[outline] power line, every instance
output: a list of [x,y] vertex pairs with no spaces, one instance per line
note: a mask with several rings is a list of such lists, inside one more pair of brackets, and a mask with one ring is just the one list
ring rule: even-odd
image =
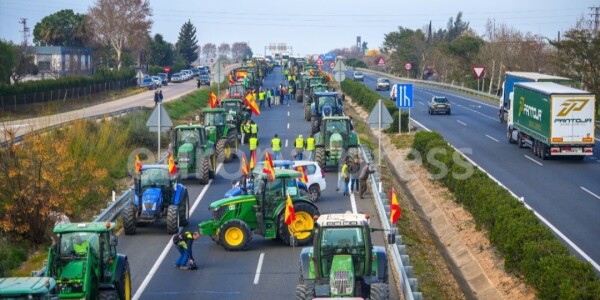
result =
[[23,35],[22,40],[22,44],[23,46],[27,46],[29,37],[29,33],[30,29],[31,28],[27,27],[27,18],[20,18],[19,24],[23,24],[23,29],[20,31]]

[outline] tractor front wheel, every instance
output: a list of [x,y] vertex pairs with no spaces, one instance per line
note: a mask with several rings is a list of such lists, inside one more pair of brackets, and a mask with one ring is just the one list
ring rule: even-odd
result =
[[179,212],[179,206],[174,205],[170,205],[168,206],[167,215],[167,233],[170,234],[174,234],[178,232],[179,230],[180,223]]
[[325,170],[326,162],[326,156],[325,149],[322,147],[317,147],[315,151],[315,160],[319,165],[322,170]]
[[315,298],[314,285],[304,283],[306,284],[301,284],[297,285],[296,290],[296,300],[313,300],[311,299]]
[[218,156],[220,161],[227,163],[232,161],[233,155],[230,143],[228,138],[222,138],[217,142],[216,147],[216,152]]
[[371,285],[370,294],[370,298],[368,299],[375,300],[388,300],[389,298],[389,288],[388,284],[382,283],[375,283]]
[[200,173],[201,175],[200,180],[200,184],[204,184],[203,185],[207,184],[210,178],[210,161],[208,155],[204,154],[203,155],[201,159],[202,159],[202,163]]
[[132,295],[131,294],[131,276],[129,264],[126,260],[125,264],[122,270],[122,273],[119,281],[116,286],[119,294],[119,298],[122,299],[127,300],[131,300]]
[[189,214],[190,210],[189,201],[189,195],[187,191],[186,189],[182,201],[178,207],[180,208],[179,211],[179,216],[180,222],[182,226],[187,226],[189,223]]
[[123,224],[124,230],[126,235],[131,235],[136,234],[136,226],[135,213],[136,207],[132,204],[126,206],[123,210],[122,214]]
[[252,238],[252,234],[248,225],[244,221],[240,220],[230,220],[225,222],[220,229],[219,236],[219,240],[222,246],[227,250],[232,251],[236,251],[245,250],[248,246]]
[[[281,241],[287,245],[302,246],[312,242],[314,231],[313,233],[314,225],[314,217],[317,213],[316,209],[311,205],[305,202],[294,203],[295,219],[289,226],[285,223],[285,209],[279,214],[278,231]],[[293,236],[293,242],[291,241]]]
[[304,116],[306,121],[311,121],[311,116],[310,105],[305,105],[304,108]]

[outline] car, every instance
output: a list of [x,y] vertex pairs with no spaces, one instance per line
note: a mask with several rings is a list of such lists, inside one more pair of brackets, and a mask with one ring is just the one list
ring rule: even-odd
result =
[[362,81],[360,82],[364,81],[364,74],[360,71],[354,71],[353,75],[353,79],[356,81]]
[[390,83],[389,79],[385,78],[378,78],[376,82],[376,90],[390,90]]
[[171,82],[180,82],[184,81],[183,77],[182,77],[181,73],[174,73],[171,77]]
[[433,96],[428,106],[428,113],[431,115],[437,113],[444,113],[450,115],[451,113],[451,105],[447,98],[442,96]]
[[208,66],[202,66],[198,67],[198,69],[200,73],[199,73],[200,75],[205,74],[210,74],[210,67]]
[[168,85],[168,74],[164,73],[157,73],[156,77],[157,76],[160,77],[162,82],[163,87]]
[[[312,202],[316,202],[320,196],[321,192],[325,190],[326,186],[325,173],[316,162],[312,161],[304,160],[295,161],[285,160],[273,160],[275,168],[295,169],[301,166],[305,169],[307,176],[308,182],[306,183],[306,187],[308,194],[308,199],[312,201]],[[264,160],[256,164],[255,168],[261,169],[263,168]]]
[[195,77],[196,77],[200,74],[198,69],[194,68],[192,70],[191,68],[192,76]]
[[144,88],[148,88],[149,90],[156,89],[157,87],[157,85],[155,81],[150,77],[144,77],[146,78],[142,78],[139,84],[139,87]]
[[151,78],[155,83],[157,88],[158,87],[162,87],[162,78],[158,76],[151,76]]

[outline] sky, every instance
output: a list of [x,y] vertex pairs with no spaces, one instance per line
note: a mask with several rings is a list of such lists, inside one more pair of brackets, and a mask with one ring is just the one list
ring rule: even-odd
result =
[[[218,45],[222,43],[248,42],[255,55],[264,55],[267,45],[285,42],[294,54],[322,54],[338,48],[349,48],[357,44],[357,37],[367,44],[369,49],[378,49],[382,46],[385,34],[398,30],[399,26],[412,29],[421,29],[431,21],[434,30],[445,28],[450,17],[455,18],[459,11],[463,13],[463,21],[468,22],[471,28],[481,36],[485,34],[486,24],[490,21],[498,26],[503,24],[525,33],[529,32],[553,39],[576,25],[577,21],[583,17],[590,20],[591,8],[600,6],[599,0],[505,0],[501,1],[471,0],[430,0],[426,1],[382,0],[373,2],[354,0],[331,0],[327,1],[309,0],[292,1],[278,0],[151,0],[153,26],[151,30],[152,35],[159,33],[169,42],[175,43],[182,25],[189,20],[196,27],[198,43],[202,45],[209,42]],[[30,29],[29,44],[33,39],[33,28],[44,17],[63,9],[71,9],[78,13],[86,13],[96,0],[0,0],[0,39],[21,43],[23,26],[19,22],[21,18],[27,18],[27,25]]]

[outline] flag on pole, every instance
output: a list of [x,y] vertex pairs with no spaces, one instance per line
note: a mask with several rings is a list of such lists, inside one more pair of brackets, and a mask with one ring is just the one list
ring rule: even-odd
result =
[[246,159],[245,154],[242,153],[241,162],[241,171],[244,176],[248,176],[250,172],[250,168],[249,167]]
[[249,166],[251,170],[254,169],[256,161],[256,151],[254,150],[252,151],[251,152],[251,156]]
[[269,181],[271,182],[275,180],[275,173],[269,153],[267,152],[265,156],[265,160],[263,168],[263,173],[268,175],[269,177]]
[[397,223],[397,222],[401,215],[401,208],[400,208],[398,200],[395,193],[395,189],[393,187],[390,193],[390,222],[393,224]]
[[308,179],[307,175],[306,170],[303,166],[300,166],[296,167],[296,169],[298,172],[302,173],[302,176],[300,177],[300,181],[304,183],[308,183]]
[[228,77],[228,81],[230,85],[235,83],[235,82],[231,74],[229,74]]
[[266,152],[265,155],[265,161],[268,162],[272,169],[273,167],[274,169],[274,164],[271,156],[269,152]]
[[171,153],[172,152],[168,152],[168,170],[170,175],[174,175],[177,171],[177,167],[175,163],[175,161]]
[[216,108],[218,106],[219,102],[218,98],[217,97],[213,92],[214,91],[210,91],[209,98],[210,109],[211,108]]
[[252,92],[250,93],[249,93],[244,97],[244,101],[255,115],[257,116],[260,115],[260,111],[259,108],[254,99],[255,98]]
[[285,209],[284,220],[285,222],[288,226],[292,224],[295,220],[296,219],[295,215],[295,211],[292,200],[289,194],[287,196]]
[[137,153],[135,156],[135,172],[136,174],[140,174],[141,173],[142,165],[141,160],[140,162],[139,156]]

